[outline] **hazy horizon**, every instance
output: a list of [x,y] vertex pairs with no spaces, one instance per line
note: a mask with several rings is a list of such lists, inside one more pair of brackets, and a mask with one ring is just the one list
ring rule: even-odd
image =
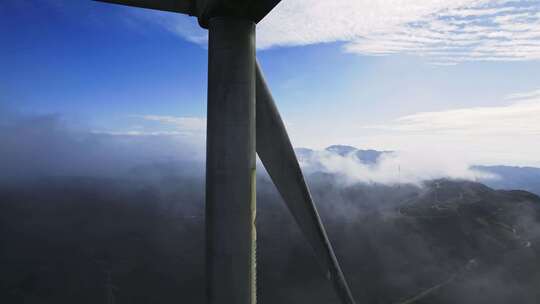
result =
[[[420,0],[408,1],[335,1],[315,4],[314,0],[288,0],[281,3],[258,27],[258,56],[295,147],[321,149],[334,143],[372,149],[401,151],[411,155],[450,158],[463,164],[540,166],[540,3],[533,1],[463,0],[455,1]],[[206,116],[206,31],[199,29],[195,19],[179,15],[104,4],[91,1],[21,0],[0,3],[1,67],[0,107],[4,117],[17,112],[29,116],[56,115],[71,129],[104,134],[153,137],[157,140],[175,136],[193,145],[195,150],[203,151]]]

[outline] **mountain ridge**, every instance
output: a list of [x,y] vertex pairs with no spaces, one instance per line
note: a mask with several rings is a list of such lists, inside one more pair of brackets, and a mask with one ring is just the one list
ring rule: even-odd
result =
[[[529,166],[490,165],[471,165],[469,168],[480,173],[484,173],[494,178],[484,177],[481,176],[476,179],[481,182],[496,189],[518,189],[528,191],[540,195],[540,168]],[[336,145],[329,146],[321,150],[317,150],[306,148],[295,148],[297,156],[300,160],[309,160],[314,158],[318,152],[330,153],[337,156],[344,157],[351,157],[356,160],[361,164],[372,167],[377,165],[382,157],[392,155],[399,152],[394,151],[367,149],[362,149],[348,145]]]

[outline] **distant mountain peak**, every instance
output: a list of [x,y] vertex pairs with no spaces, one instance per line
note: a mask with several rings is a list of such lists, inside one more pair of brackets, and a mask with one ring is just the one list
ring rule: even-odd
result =
[[347,145],[333,145],[326,148],[325,150],[329,152],[335,153],[341,156],[347,156],[351,155],[358,159],[362,163],[370,165],[374,165],[378,162],[380,157],[384,154],[394,153],[391,151],[380,151],[372,149],[359,149],[355,147]]
[[359,150],[355,147],[346,145],[331,145],[325,149],[326,151],[331,152],[344,156],[357,151]]

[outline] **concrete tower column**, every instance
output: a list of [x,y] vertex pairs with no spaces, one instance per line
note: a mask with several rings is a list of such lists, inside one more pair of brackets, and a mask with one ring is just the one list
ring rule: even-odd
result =
[[256,304],[256,282],[255,253],[256,243],[255,220],[256,205],[255,198],[255,167],[256,163],[255,140],[255,81],[256,77],[255,48],[255,23],[248,20],[229,17],[214,17],[209,20],[208,102],[206,182],[206,242],[207,246],[206,259],[207,264],[206,276],[208,304]]

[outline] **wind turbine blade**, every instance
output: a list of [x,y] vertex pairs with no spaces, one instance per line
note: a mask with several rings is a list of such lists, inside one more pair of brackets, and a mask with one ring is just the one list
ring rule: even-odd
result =
[[94,1],[110,3],[143,8],[181,13],[191,15],[195,15],[195,0],[94,0]]
[[327,279],[331,280],[338,295],[344,304],[351,304],[355,303],[326,233],[305,181],[284,124],[274,102],[259,65],[257,62],[256,75],[256,150],[262,162],[304,235],[313,249],[326,275]]

